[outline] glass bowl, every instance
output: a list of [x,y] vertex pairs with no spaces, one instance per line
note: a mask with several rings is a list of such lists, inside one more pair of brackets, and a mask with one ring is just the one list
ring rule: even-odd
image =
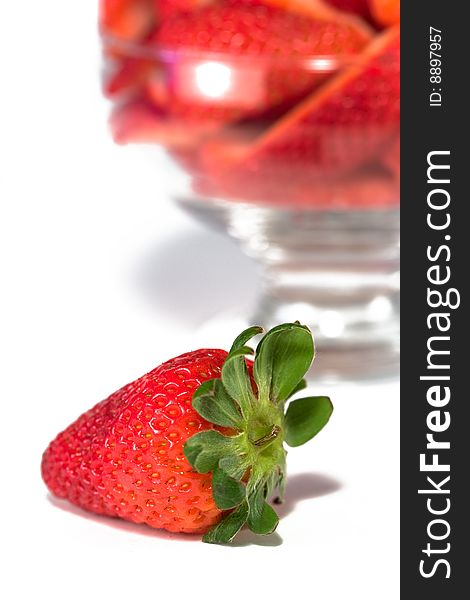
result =
[[[176,173],[172,180],[172,197],[189,213],[235,238],[243,250],[262,265],[264,294],[254,315],[245,315],[247,322],[270,327],[281,322],[299,320],[312,328],[319,350],[314,373],[328,378],[359,379],[389,376],[397,374],[399,353],[399,29],[394,27],[375,35],[359,49],[334,54],[288,55],[279,50],[268,54],[225,52],[218,47],[205,51],[177,43],[163,45],[157,34],[136,42],[102,28],[104,63],[104,91],[112,102],[110,125],[115,141],[122,144],[137,143],[163,147]],[[155,163],[156,183],[169,166],[160,156]]]

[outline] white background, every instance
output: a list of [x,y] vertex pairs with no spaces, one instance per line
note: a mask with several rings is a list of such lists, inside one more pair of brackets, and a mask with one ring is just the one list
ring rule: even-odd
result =
[[312,444],[289,452],[290,481],[278,533],[259,543],[244,532],[235,547],[215,547],[114,520],[96,518],[51,499],[39,475],[40,456],[51,439],[82,412],[114,390],[173,355],[216,342],[197,335],[204,323],[219,311],[255,301],[259,290],[256,269],[227,238],[201,227],[173,206],[157,181],[150,164],[137,149],[114,146],[106,127],[107,104],[101,97],[99,85],[99,49],[96,24],[96,2],[31,1],[3,3],[0,12],[0,120],[1,368],[1,536],[4,552],[0,590],[4,598],[86,599],[151,597],[206,598],[311,596],[324,600],[385,600],[398,598],[399,484],[399,409],[397,384],[320,387],[314,392],[331,394],[336,410],[329,426]]

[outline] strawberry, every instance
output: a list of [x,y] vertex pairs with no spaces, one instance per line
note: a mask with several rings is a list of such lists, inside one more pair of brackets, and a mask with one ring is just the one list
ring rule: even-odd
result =
[[[348,22],[361,30],[365,33],[371,35],[373,30],[368,23],[370,15],[370,10],[368,6],[368,0],[263,0],[264,3],[276,6],[282,8],[287,11],[309,16],[315,19],[339,22]],[[363,16],[367,21],[362,18]]]
[[357,210],[384,209],[398,206],[400,195],[399,187],[397,180],[379,167],[370,166],[340,179],[329,181],[319,181],[303,188],[299,187],[296,191],[296,196],[292,197],[293,205],[299,207],[314,207],[319,209],[338,210]]
[[[353,56],[362,50],[370,39],[370,35],[351,23],[319,20],[298,14],[292,14],[278,8],[253,1],[210,5],[199,10],[179,15],[162,23],[154,38],[155,45],[167,59],[167,83],[170,97],[168,107],[170,111],[186,120],[229,122],[255,116],[277,116],[307,95],[338,67],[334,59],[340,54],[342,58]],[[307,61],[313,56],[328,56],[330,66],[323,64],[324,70],[314,72]],[[248,86],[251,93],[245,93]]]
[[349,13],[358,15],[367,20],[370,20],[371,15],[370,13],[369,0],[326,0],[326,2],[341,11]]
[[155,9],[158,16],[159,21],[165,20],[183,12],[189,12],[202,6],[215,2],[217,0],[154,0]]
[[277,184],[281,188],[293,179],[305,182],[326,177],[337,177],[352,171],[373,159],[398,132],[400,100],[399,89],[399,51],[400,47],[399,28],[394,28],[377,37],[357,61],[330,80],[277,122],[253,143],[213,148],[207,146],[205,161],[209,170],[223,178],[238,178],[246,186],[248,181],[271,179],[273,186]]
[[371,11],[374,18],[378,24],[385,26],[391,26],[400,23],[400,0],[369,0]]
[[384,153],[382,159],[383,164],[399,179],[400,175],[400,137],[401,136],[397,135],[390,145],[386,148]]
[[153,0],[100,0],[100,26],[103,32],[125,40],[140,40],[154,27],[155,19],[153,4]]
[[270,534],[278,524],[278,517],[267,501],[277,488],[281,496],[285,481],[285,442],[291,446],[301,445],[318,433],[327,422],[332,412],[331,401],[325,397],[310,397],[291,401],[285,413],[283,407],[292,394],[304,387],[303,377],[310,366],[314,353],[312,335],[306,327],[293,323],[278,326],[267,333],[258,344],[254,363],[245,357],[254,351],[245,345],[253,336],[262,332],[260,327],[252,327],[237,337],[230,351],[202,349],[184,354],[168,361],[113,394],[85,413],[55,438],[42,457],[42,477],[52,493],[90,511],[176,532],[205,533],[204,540],[213,543],[225,543],[231,540],[246,522],[251,530],[260,534]]
[[137,143],[157,143],[173,149],[192,149],[201,140],[211,132],[207,123],[202,124],[194,123],[190,126],[168,114],[165,110],[154,105],[143,99],[135,99],[115,107],[110,115],[109,123],[115,142],[120,144]]
[[128,95],[140,92],[148,80],[158,71],[158,67],[155,61],[138,57],[128,56],[116,61],[116,66],[109,75],[106,76],[103,86],[103,91],[107,97],[112,98],[124,94]]
[[226,176],[207,178],[201,175],[201,167],[199,163],[193,170],[199,169],[195,174],[193,183],[194,191],[202,197],[223,198],[233,201],[250,202],[263,205],[294,209],[336,210],[351,209],[356,210],[396,206],[399,200],[399,186],[395,177],[378,165],[373,165],[343,177],[313,181],[301,176],[288,178],[280,184],[279,179],[255,177],[248,175],[237,177]]

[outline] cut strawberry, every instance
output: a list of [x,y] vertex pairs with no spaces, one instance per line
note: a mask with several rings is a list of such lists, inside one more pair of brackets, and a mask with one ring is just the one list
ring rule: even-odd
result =
[[372,14],[377,23],[384,26],[391,26],[400,23],[400,0],[369,0]]
[[369,4],[369,0],[324,0],[329,4],[333,6],[339,10],[349,13],[358,15],[365,19],[369,21],[371,17],[370,9]]
[[135,143],[155,143],[171,148],[192,148],[208,131],[208,126],[199,127],[195,124],[191,127],[179,120],[173,118],[162,110],[141,99],[127,103],[114,109],[110,118],[110,127],[115,141],[120,144]]
[[346,23],[350,24],[361,30],[366,34],[371,35],[373,31],[368,23],[362,17],[370,21],[370,9],[366,6],[369,0],[263,0],[264,3],[282,8],[286,11],[305,15],[314,19]]
[[212,4],[217,0],[153,0],[157,16],[160,22],[183,12],[189,12],[208,4]]
[[100,7],[100,26],[104,34],[108,34],[128,41],[141,40],[155,25],[155,16],[153,0],[101,0]]
[[314,183],[297,189],[295,194],[290,199],[291,205],[297,207],[336,210],[352,209],[356,210],[381,209],[396,207],[399,202],[399,186],[395,178],[377,168],[371,167],[335,181]]
[[165,109],[169,106],[170,100],[168,88],[165,81],[164,68],[160,63],[158,68],[154,69],[147,79],[145,83],[144,97],[150,102],[157,107]]
[[150,60],[143,58],[128,57],[117,61],[117,67],[105,80],[103,87],[105,95],[110,98],[124,94],[134,94],[143,89],[149,79],[154,77],[155,71],[159,71],[156,61]]
[[386,149],[383,156],[382,161],[385,166],[398,178],[400,177],[400,136],[398,135]]
[[201,169],[200,157],[196,147],[190,147],[186,148],[182,148],[172,148],[167,151],[169,155],[179,166],[183,168],[185,172],[195,177],[200,177]]
[[328,176],[337,176],[349,172],[373,159],[398,131],[400,106],[399,85],[399,54],[400,46],[399,29],[395,28],[379,36],[369,47],[355,65],[345,70],[281,119],[254,143],[248,146],[235,146],[205,157],[213,171],[228,173],[234,169],[239,178],[256,177],[263,180],[268,177],[281,186],[291,178],[306,177],[312,179]]
[[161,135],[161,128],[164,121],[163,113],[155,108],[142,101],[136,101],[127,103],[121,106],[116,106],[112,112],[109,121],[110,128],[115,142],[122,144],[137,142],[149,143],[154,142],[160,143]]
[[[383,208],[395,206],[399,203],[399,186],[396,178],[380,167],[368,167],[344,177],[313,181],[305,177],[286,179],[281,183],[273,179],[256,177],[249,173],[242,178],[233,173],[223,176],[204,177],[199,171],[193,182],[195,192],[203,197],[228,199],[232,201],[247,202],[274,207],[305,209],[325,209],[334,210]],[[193,172],[199,165],[193,162]]]
[[[187,120],[216,120],[227,122],[258,116],[279,116],[307,95],[340,66],[336,58],[341,62],[358,54],[370,40],[370,35],[351,23],[316,20],[256,2],[238,2],[207,7],[175,17],[163,23],[155,37],[155,44],[167,62],[167,82],[171,100],[169,110]],[[326,58],[322,61],[312,64],[311,56]]]

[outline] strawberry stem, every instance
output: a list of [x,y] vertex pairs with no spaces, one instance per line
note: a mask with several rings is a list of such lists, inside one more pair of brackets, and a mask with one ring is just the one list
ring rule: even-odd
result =
[[[277,488],[282,498],[285,484],[285,465],[286,453],[284,442],[291,446],[301,445],[319,432],[329,420],[333,408],[328,397],[311,397],[291,401],[285,414],[284,405],[291,396],[305,387],[303,379],[314,358],[313,336],[308,328],[297,322],[277,326],[266,333],[257,346],[256,353],[246,345],[251,338],[263,331],[260,327],[251,327],[237,337],[223,366],[220,380],[216,379],[203,383],[193,395],[193,407],[203,418],[217,426],[228,428],[233,433],[225,435],[214,429],[199,432],[187,440],[184,449],[186,458],[195,470],[202,473],[212,472],[212,493],[217,507],[228,512],[222,520],[204,536],[203,541],[211,543],[229,543],[246,522],[254,533],[265,535],[273,532],[279,523],[275,510],[266,502]],[[246,357],[255,353],[254,363],[249,362]]]
[[281,430],[280,426],[274,425],[273,425],[270,432],[269,433],[253,442],[254,445],[260,447],[266,446],[266,445],[274,440],[279,434]]

